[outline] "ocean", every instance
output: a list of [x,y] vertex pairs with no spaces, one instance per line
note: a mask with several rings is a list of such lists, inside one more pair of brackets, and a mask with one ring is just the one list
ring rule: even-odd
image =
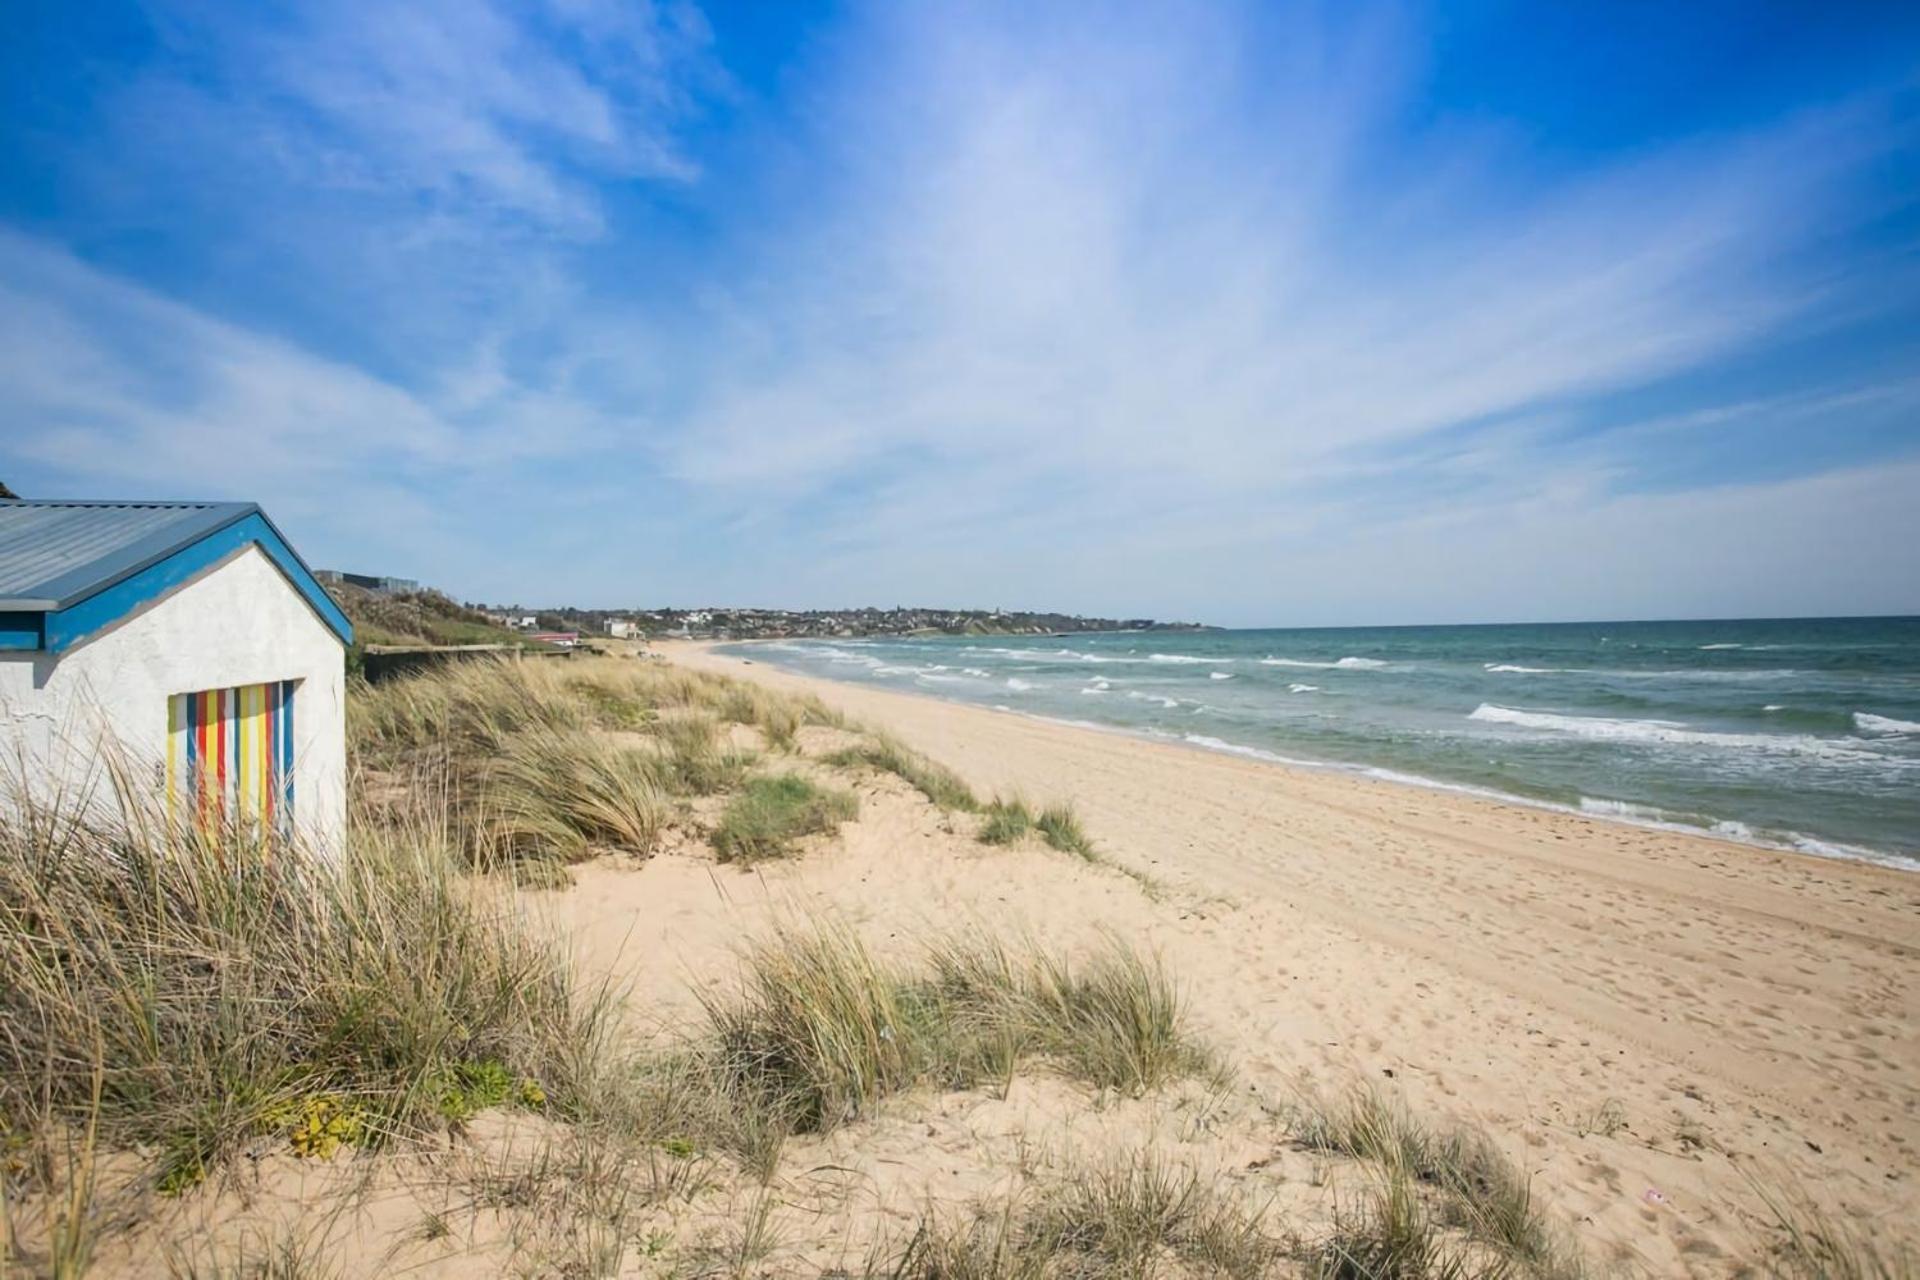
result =
[[1058,637],[952,637],[775,641],[729,646],[727,651],[813,675],[899,689],[1283,763],[1351,770],[1401,782],[1478,792],[1614,819],[1709,832],[1738,841],[1920,867],[1920,618],[1084,633]]

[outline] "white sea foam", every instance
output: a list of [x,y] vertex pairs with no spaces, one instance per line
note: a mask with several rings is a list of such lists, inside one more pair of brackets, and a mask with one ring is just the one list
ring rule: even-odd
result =
[[1539,674],[1555,674],[1562,673],[1563,669],[1542,668],[1519,665],[1490,663],[1483,664],[1486,671],[1493,673]]
[[962,673],[967,676],[979,679],[988,679],[992,678],[991,673],[982,669],[969,667],[962,669]]
[[1215,680],[1229,680],[1234,678],[1233,673],[1215,671],[1209,673],[1209,678]]
[[1319,762],[1292,758],[1258,748],[1230,742],[1206,735],[1187,733],[1181,739],[1189,744],[1215,751],[1273,763],[1309,767],[1320,767]]
[[1008,689],[1018,692],[1029,691],[1035,687],[1032,683],[1015,677],[1009,677],[1005,682]]
[[1288,686],[1290,692],[1297,693],[1295,694],[1319,691],[1319,686],[1301,683],[1293,683]]
[[1785,709],[1784,704],[1768,704],[1762,707],[1763,712],[1770,713],[1781,711]]
[[1899,735],[1920,734],[1920,723],[1860,712],[1856,712],[1853,716],[1854,725],[1862,732],[1889,735]]
[[1259,660],[1261,665],[1299,668],[1364,670],[1381,669],[1390,665],[1385,661],[1354,656],[1347,656],[1331,662],[1268,657]]
[[1697,647],[1701,651],[1730,650],[1745,648],[1742,643],[1714,643]]
[[1130,690],[1127,696],[1132,699],[1153,702],[1167,709],[1171,709],[1179,705],[1180,700],[1176,698]]
[[1160,663],[1202,665],[1221,665],[1230,663],[1233,659],[1204,657],[1180,654],[1156,653],[1149,654],[1149,661]]
[[1861,749],[1865,744],[1856,739],[1831,740],[1802,735],[1746,734],[1691,729],[1679,722],[1647,719],[1639,720],[1563,715],[1529,711],[1482,703],[1468,719],[1573,735],[1594,740],[1696,746],[1810,756],[1832,760],[1892,764],[1902,762],[1876,752]]

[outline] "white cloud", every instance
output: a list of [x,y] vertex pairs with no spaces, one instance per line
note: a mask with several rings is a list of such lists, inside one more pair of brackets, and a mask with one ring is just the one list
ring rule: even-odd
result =
[[506,6],[483,0],[418,0],[398,5],[302,4],[278,15],[235,16],[174,7],[162,22],[180,59],[139,83],[127,104],[135,128],[166,130],[176,144],[199,145],[278,172],[272,176],[299,189],[397,196],[422,202],[433,214],[414,223],[414,234],[446,234],[469,223],[509,223],[568,236],[593,236],[605,230],[597,183],[607,178],[690,179],[698,166],[674,144],[671,129],[686,101],[685,78],[700,64],[709,35],[697,12],[682,6],[559,0],[544,6]]
[[1257,494],[1342,467],[1346,452],[1550,407],[1687,368],[1762,336],[1806,305],[1808,283],[1792,265],[1861,147],[1850,120],[1806,118],[1759,135],[1698,143],[1535,184],[1525,197],[1502,169],[1528,160],[1501,150],[1434,167],[1434,146],[1410,148],[1395,112],[1407,55],[1391,27],[1347,37],[1306,20],[1268,37],[1299,53],[1277,66],[1253,65],[1219,29],[1109,17],[1068,29],[1044,16],[989,30],[949,16],[886,33],[856,56],[886,71],[856,81],[830,118],[852,150],[847,184],[816,206],[750,314],[780,335],[784,358],[723,365],[672,451],[680,475],[715,488],[801,496],[905,453],[941,469],[978,466],[987,484],[1066,476],[1208,494]]

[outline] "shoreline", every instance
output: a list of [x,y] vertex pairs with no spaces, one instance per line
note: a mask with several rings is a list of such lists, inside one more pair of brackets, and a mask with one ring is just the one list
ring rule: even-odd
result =
[[[1799,832],[1791,833],[1816,847],[1738,835],[1682,822],[1635,816],[1427,777],[1376,765],[1288,757],[1265,749],[1202,735],[1182,735],[1025,711],[1003,704],[985,704],[921,689],[896,689],[792,670],[777,663],[763,664],[795,679],[820,682],[828,686],[856,688],[1023,719],[1262,764],[1270,768],[1357,780],[1428,792],[1474,798],[1486,802],[1706,841],[1714,844],[1816,861],[1881,868],[1903,875],[1920,874],[1920,861],[1903,854],[1827,840]],[[723,647],[776,645],[776,639],[756,638],[739,640],[677,640],[648,642],[673,645],[676,652],[700,652],[724,661],[733,656],[719,652]],[[1656,809],[1640,802],[1594,799],[1594,803]]]
[[[980,795],[1072,806],[1104,862],[1139,878],[1152,911],[1135,920],[1116,873],[1100,908],[987,860],[943,875],[943,893],[1044,938],[1108,922],[1161,952],[1192,987],[1206,1023],[1237,1044],[1249,1076],[1281,1090],[1310,1082],[1391,1079],[1419,1109],[1459,1116],[1507,1136],[1556,1202],[1615,1242],[1703,1232],[1721,1242],[1763,1228],[1753,1178],[1790,1195],[1815,1186],[1853,1222],[1889,1228],[1920,1216],[1920,877],[1896,867],[1769,848],[1345,772],[1283,764],[806,674],[686,641],[660,650],[666,661],[816,698],[957,772]],[[863,920],[915,883],[923,833],[886,838],[845,890],[846,909]],[[1683,1268],[1679,1252],[1648,1268],[1654,1274],[1726,1274],[1710,1251]]]

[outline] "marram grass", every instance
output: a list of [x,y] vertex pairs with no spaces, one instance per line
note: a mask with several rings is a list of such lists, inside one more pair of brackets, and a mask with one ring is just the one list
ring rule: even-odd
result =
[[343,856],[328,860],[296,846],[262,847],[243,831],[198,832],[170,826],[123,786],[121,817],[45,805],[21,793],[0,804],[0,974],[0,1130],[40,1139],[93,1122],[104,1146],[149,1149],[162,1190],[184,1191],[240,1141],[273,1136],[316,1155],[437,1127],[440,1082],[487,1062],[565,1110],[585,1089],[606,1029],[607,1001],[579,985],[562,951],[511,908],[477,894],[463,876],[444,824],[372,825],[355,816]]

